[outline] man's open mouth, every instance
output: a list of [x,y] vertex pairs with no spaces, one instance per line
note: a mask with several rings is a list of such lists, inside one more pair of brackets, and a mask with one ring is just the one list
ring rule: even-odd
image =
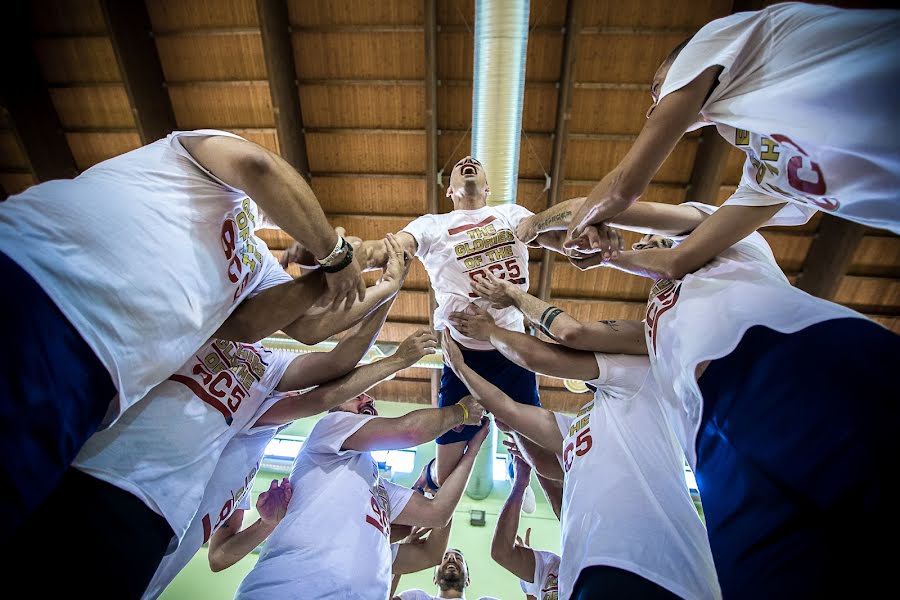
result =
[[360,409],[360,414],[363,414],[371,416],[375,416],[376,412],[373,406],[369,405],[366,405]]
[[472,176],[477,175],[477,168],[473,165],[464,165],[461,170],[461,174],[464,176]]

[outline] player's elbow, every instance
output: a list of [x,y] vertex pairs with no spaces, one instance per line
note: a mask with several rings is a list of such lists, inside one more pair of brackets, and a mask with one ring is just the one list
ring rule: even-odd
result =
[[240,154],[234,161],[235,168],[241,181],[246,183],[261,180],[273,174],[276,168],[275,158],[268,151],[254,144],[245,144]]
[[690,253],[681,252],[676,248],[665,253],[665,259],[661,264],[661,272],[658,274],[664,279],[681,279],[686,275],[693,272],[703,266],[709,259],[702,257],[698,257]]
[[579,322],[561,324],[551,332],[554,336],[561,344],[572,347],[575,347],[584,334],[584,326]]
[[509,547],[502,540],[495,538],[493,539],[491,549],[491,557],[497,564],[504,565],[509,552]]
[[232,565],[226,560],[221,552],[213,551],[211,550],[208,554],[208,559],[210,570],[215,573],[221,572]]

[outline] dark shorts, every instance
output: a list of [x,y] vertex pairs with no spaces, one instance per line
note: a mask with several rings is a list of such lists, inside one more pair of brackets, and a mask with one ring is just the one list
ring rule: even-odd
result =
[[0,252],[0,281],[5,282],[0,298],[0,329],[4,338],[0,348],[0,487],[0,512],[7,519],[0,540],[6,540],[53,490],[88,437],[96,431],[117,391],[108,372],[79,334],[37,283],[20,266]]
[[678,596],[648,579],[629,571],[614,567],[601,565],[586,568],[581,571],[573,588],[570,600],[592,600],[601,598],[612,600],[630,600],[634,599],[649,600],[680,600]]
[[[517,402],[534,406],[541,406],[537,385],[536,375],[510,361],[497,350],[479,351],[460,347],[467,366],[497,387]],[[440,407],[453,405],[470,393],[462,381],[445,365],[442,372],[438,403]],[[450,430],[436,439],[436,443],[443,445],[470,440],[479,428],[475,426],[465,426],[455,430]]]
[[130,493],[75,469],[71,467],[63,476],[59,485],[12,540],[10,557],[4,567],[10,567],[9,573],[33,573],[35,557],[46,555],[51,547],[53,558],[46,571],[46,577],[34,582],[37,597],[70,597],[76,589],[89,589],[91,598],[139,599],[155,573],[174,535],[167,521]]
[[704,399],[704,411],[697,440],[697,476],[711,547],[725,598],[808,598],[835,597],[851,591],[852,597],[868,597],[863,587],[877,588],[892,577],[886,558],[891,554],[878,550],[880,540],[892,545],[898,538],[898,514],[893,490],[900,468],[900,403],[895,376],[900,368],[900,337],[863,318],[825,321],[790,335],[759,326],[749,329],[733,353],[711,363],[698,382]]

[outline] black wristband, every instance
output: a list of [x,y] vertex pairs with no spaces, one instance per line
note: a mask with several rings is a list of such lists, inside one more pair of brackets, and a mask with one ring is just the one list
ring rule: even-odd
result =
[[335,273],[340,271],[347,267],[353,260],[353,249],[351,245],[345,241],[344,244],[346,247],[346,253],[343,259],[339,262],[330,266],[321,266],[320,268],[326,273]]

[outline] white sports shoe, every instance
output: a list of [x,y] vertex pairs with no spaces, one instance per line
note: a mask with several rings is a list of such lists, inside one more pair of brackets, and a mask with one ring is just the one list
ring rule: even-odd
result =
[[522,512],[529,514],[533,514],[536,509],[536,500],[534,492],[530,485],[525,489],[523,499],[522,508]]

